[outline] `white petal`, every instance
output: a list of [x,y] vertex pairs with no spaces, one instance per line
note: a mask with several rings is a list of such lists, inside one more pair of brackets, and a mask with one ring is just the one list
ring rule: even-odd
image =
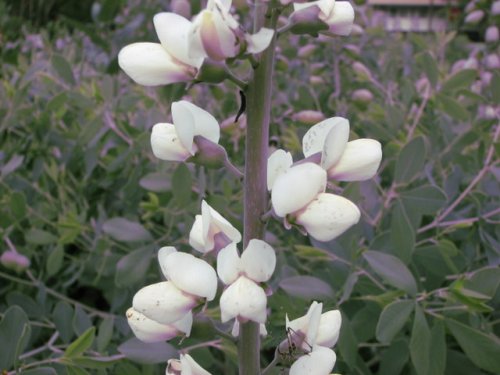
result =
[[179,103],[189,110],[194,120],[194,135],[200,135],[214,143],[218,143],[220,136],[220,128],[218,123],[216,119],[210,113],[195,105],[189,102],[185,101],[179,101]]
[[271,199],[274,210],[278,216],[283,217],[288,214],[299,210],[303,208],[313,200],[317,195],[325,190],[326,186],[326,173],[322,168],[315,164],[311,163],[304,163],[292,167],[284,173],[277,177],[273,186]]
[[181,367],[181,374],[184,375],[211,375],[211,374],[200,366],[191,356],[187,354],[183,355],[181,353],[180,357]]
[[200,252],[204,253],[206,252],[205,247],[205,243],[203,233],[203,224],[201,215],[196,215],[192,228],[189,235],[189,244],[196,250]]
[[336,1],[333,10],[327,18],[322,20],[329,25],[329,29],[326,34],[340,35],[345,36],[350,34],[354,20],[355,13],[353,8],[349,1]]
[[195,151],[193,143],[193,139],[195,135],[195,120],[193,114],[188,105],[186,105],[187,101],[180,101],[178,102],[173,102],[171,106],[171,110],[174,126],[179,139],[182,146],[189,151],[191,155],[194,155]]
[[327,137],[332,129],[335,128],[329,140],[328,163],[330,163],[334,160],[339,158],[343,151],[349,135],[349,123],[347,119],[340,117],[333,117],[322,121],[309,129],[304,136],[302,142],[303,152],[306,158],[318,152],[323,152],[327,139]]
[[321,317],[318,330],[318,334],[316,338],[316,344],[321,346],[328,347],[332,347],[336,344],[338,339],[342,320],[341,319],[341,315],[339,310],[331,310],[321,315]]
[[178,60],[193,67],[200,68],[203,62],[203,58],[194,58],[189,55],[188,44],[188,36],[192,25],[190,21],[183,17],[175,13],[164,12],[155,15],[153,20],[156,32],[163,48]]
[[371,139],[360,139],[346,143],[348,144],[340,159],[333,167],[328,170],[328,176],[330,178],[342,181],[363,181],[371,178],[376,174],[382,158],[382,152],[381,145],[378,141]]
[[226,285],[232,284],[238,278],[241,271],[241,263],[240,258],[238,254],[237,247],[235,243],[231,243],[220,251],[217,256],[217,273],[222,282]]
[[265,323],[266,317],[266,310],[267,298],[263,289],[254,282],[243,276],[241,276],[223,292],[220,299],[221,319],[223,323],[237,317],[254,321],[260,323]]
[[313,301],[306,315],[289,322],[287,317],[286,328],[291,329],[293,341],[303,349],[303,350],[310,351],[312,347],[316,344],[316,338],[318,334],[323,304]]
[[204,51],[211,59],[219,61],[224,60],[229,57],[234,57],[238,51],[236,38],[233,31],[230,28],[224,21],[218,11],[212,11],[204,10],[199,15],[196,20],[199,25],[199,32]]
[[294,11],[298,11],[316,5],[318,5],[319,1],[313,1],[311,2],[295,2],[293,3],[293,7]]
[[323,15],[327,16],[331,14],[335,7],[338,3],[337,1],[327,0],[320,0],[316,2],[316,3],[320,10]]
[[203,232],[205,247],[205,251],[210,251],[214,249],[215,245],[215,237],[218,233],[222,233],[232,241],[237,243],[241,241],[241,233],[235,228],[221,215],[203,200],[202,203],[202,210]]
[[281,149],[278,149],[269,156],[267,164],[267,186],[269,191],[272,190],[273,185],[277,177],[283,173],[290,168],[293,163],[292,154]]
[[276,264],[276,255],[274,249],[264,241],[256,239],[251,239],[241,257],[241,266],[247,277],[256,282],[265,282],[270,279],[274,271]]
[[274,30],[266,28],[261,28],[257,33],[252,35],[248,34],[244,35],[247,42],[247,52],[253,54],[259,53],[265,50],[270,44],[274,35]]
[[166,123],[159,123],[153,126],[151,136],[151,145],[153,153],[156,157],[162,160],[173,161],[185,161],[191,154],[181,143],[177,135],[174,125]]
[[336,361],[336,356],[333,350],[319,346],[313,348],[313,351],[299,358],[290,368],[289,375],[329,375],[334,366]]
[[155,43],[133,43],[122,48],[118,55],[118,61],[119,65],[125,72],[130,77],[136,82],[142,85],[149,86],[153,86],[169,84],[179,82],[191,81],[196,73],[193,68],[173,59],[171,55],[159,44]]
[[185,316],[197,303],[197,299],[193,296],[184,293],[175,286],[172,282],[168,281],[145,286],[134,295],[133,302],[133,308],[147,317],[162,324],[170,324],[179,320]]
[[163,247],[158,250],[158,256],[157,254],[158,260],[158,264],[159,262],[160,267],[166,262],[166,258],[171,254],[177,252],[176,248],[172,246],[165,246],[167,247]]
[[151,343],[169,340],[177,336],[180,332],[175,326],[162,324],[148,318],[144,315],[130,307],[126,313],[127,321],[135,336],[140,340],[146,343]]
[[359,221],[360,216],[360,212],[356,205],[347,199],[333,194],[324,193],[318,195],[316,199],[311,202],[303,211],[297,214],[296,222],[304,227],[310,236],[320,241],[329,241],[337,237]]
[[205,261],[187,253],[176,252],[168,255],[160,265],[165,277],[173,283],[178,288],[184,292],[200,297],[206,298],[210,301],[214,299],[217,289],[217,276],[215,270]]
[[346,148],[348,143],[349,133],[349,124],[348,120],[340,117],[334,117],[334,124],[326,136],[322,152],[321,163],[322,167],[327,170],[338,162]]

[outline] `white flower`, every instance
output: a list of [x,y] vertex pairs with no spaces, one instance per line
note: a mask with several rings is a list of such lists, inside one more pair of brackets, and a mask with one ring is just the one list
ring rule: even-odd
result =
[[220,129],[217,120],[208,112],[186,101],[173,102],[171,108],[173,124],[165,123],[159,123],[153,126],[151,137],[151,144],[154,155],[160,159],[170,161],[184,161],[195,154],[198,150],[194,140],[197,135],[205,138],[214,143],[218,143],[220,136]]
[[217,275],[213,267],[205,261],[187,253],[177,252],[174,247],[162,247],[158,253],[158,258],[161,269],[166,279],[170,281],[179,289],[186,294],[190,294],[197,297],[205,298],[209,301],[214,300],[217,289]]
[[201,208],[201,215],[196,215],[195,220],[189,235],[189,244],[195,249],[203,253],[206,253],[219,250],[232,242],[237,243],[241,241],[241,236],[240,232],[215,210],[203,200]]
[[288,214],[293,213],[303,208],[313,200],[315,199],[318,194],[324,192],[326,187],[327,177],[326,172],[320,167],[313,163],[303,163],[292,167],[277,176],[272,187],[271,199],[273,208],[276,214],[281,217],[285,217]]
[[336,356],[332,349],[319,346],[313,347],[312,351],[301,357],[296,361],[294,362],[289,371],[289,375],[329,375],[334,366],[336,361]]
[[349,130],[349,124],[348,120],[341,117],[334,117],[323,121],[310,128],[303,137],[303,151],[306,158],[321,151],[321,166],[328,171],[328,177],[343,181],[361,181],[369,179],[374,176],[380,164],[382,156],[381,146],[378,141],[370,139],[359,139],[354,141],[348,142]]
[[315,6],[319,7],[319,19],[328,25],[329,29],[325,31],[320,32],[327,35],[341,35],[345,36],[350,34],[354,19],[354,10],[349,1],[321,0],[317,1],[302,3],[293,3],[294,12],[299,12],[310,7]]
[[133,80],[142,85],[151,86],[161,85],[192,80],[196,75],[203,62],[203,57],[192,57],[188,52],[188,35],[192,23],[180,15],[173,13],[161,13],[154,16],[154,24],[160,43],[150,43],[144,42],[127,45],[118,53],[118,62],[120,66]]
[[148,343],[158,342],[172,339],[182,333],[189,337],[193,319],[192,313],[188,312],[183,318],[170,324],[161,324],[154,320],[147,318],[146,316],[130,307],[127,311],[126,316],[130,327],[137,338],[142,341]]
[[173,359],[168,360],[168,363],[166,371],[166,375],[212,375],[208,371],[204,370],[190,355],[186,354],[185,355],[181,354],[179,359],[181,360]]
[[281,149],[278,149],[271,154],[268,159],[267,166],[267,186],[269,191],[271,191],[273,187],[274,183],[278,176],[287,171],[292,165],[293,161],[291,153],[285,151]]
[[339,335],[341,323],[341,315],[339,310],[332,310],[322,314],[323,304],[314,301],[308,310],[307,314],[292,321],[288,321],[288,315],[286,318],[286,328],[291,334],[291,338],[296,344],[304,350],[310,350],[313,346],[317,345],[325,347],[333,347],[337,342]]
[[265,49],[269,45],[274,34],[273,30],[264,28],[254,35],[245,35],[240,28],[238,23],[234,17],[230,14],[231,0],[209,0],[206,9],[199,13],[193,22],[189,35],[190,54],[194,57],[207,57],[219,61],[239,55],[242,49],[246,45],[249,53],[258,53]]
[[266,312],[267,298],[265,292],[257,283],[268,281],[274,271],[276,263],[276,256],[274,251],[266,242],[252,238],[243,254],[239,257],[236,244],[232,243],[220,251],[217,258],[217,272],[221,280],[224,284],[229,285],[224,291],[220,299],[221,318],[222,322],[226,322],[233,318],[237,318],[241,321],[251,320],[260,323],[264,323],[266,319]]
[[349,200],[343,197],[337,195],[326,193],[321,193],[301,211],[295,214],[295,222],[303,227],[311,237],[323,242],[329,241],[339,236],[352,226],[358,223],[360,218],[360,212],[357,206]]

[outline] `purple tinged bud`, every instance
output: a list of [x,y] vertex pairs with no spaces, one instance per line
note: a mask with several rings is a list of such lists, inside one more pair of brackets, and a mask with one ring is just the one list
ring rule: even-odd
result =
[[26,269],[30,266],[30,259],[25,256],[16,252],[8,250],[4,252],[0,258],[0,263],[5,267],[19,273]]

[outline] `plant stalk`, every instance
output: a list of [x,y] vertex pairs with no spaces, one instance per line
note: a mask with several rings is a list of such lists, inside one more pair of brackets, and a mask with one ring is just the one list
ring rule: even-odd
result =
[[[251,239],[264,239],[265,223],[260,219],[268,210],[267,175],[267,164],[273,69],[276,38],[276,33],[270,45],[262,54],[260,61],[254,71],[253,77],[249,84],[247,91],[247,122],[245,152],[244,207],[244,248]],[[259,375],[261,371],[260,366],[260,347],[259,324],[254,322],[241,323],[238,346],[239,370],[239,375]],[[279,13],[279,9],[269,9],[264,13],[262,7],[267,5],[259,0],[256,4],[254,24],[257,32],[262,25],[275,30]]]

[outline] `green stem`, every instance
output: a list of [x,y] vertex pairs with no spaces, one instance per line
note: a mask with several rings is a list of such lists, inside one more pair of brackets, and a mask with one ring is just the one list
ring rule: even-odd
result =
[[[268,210],[267,175],[267,166],[269,131],[272,84],[272,76],[274,65],[274,57],[276,38],[276,33],[270,45],[263,53],[260,62],[254,71],[253,79],[249,83],[247,91],[247,123],[245,153],[244,216],[244,247],[254,238],[263,239],[265,231],[265,225],[261,218]],[[241,323],[238,347],[239,363],[239,375],[260,375],[260,347],[259,324],[254,322]],[[279,9],[270,9],[263,13],[264,2],[258,1],[255,10],[254,24],[257,31],[263,25],[275,30],[279,13]]]

